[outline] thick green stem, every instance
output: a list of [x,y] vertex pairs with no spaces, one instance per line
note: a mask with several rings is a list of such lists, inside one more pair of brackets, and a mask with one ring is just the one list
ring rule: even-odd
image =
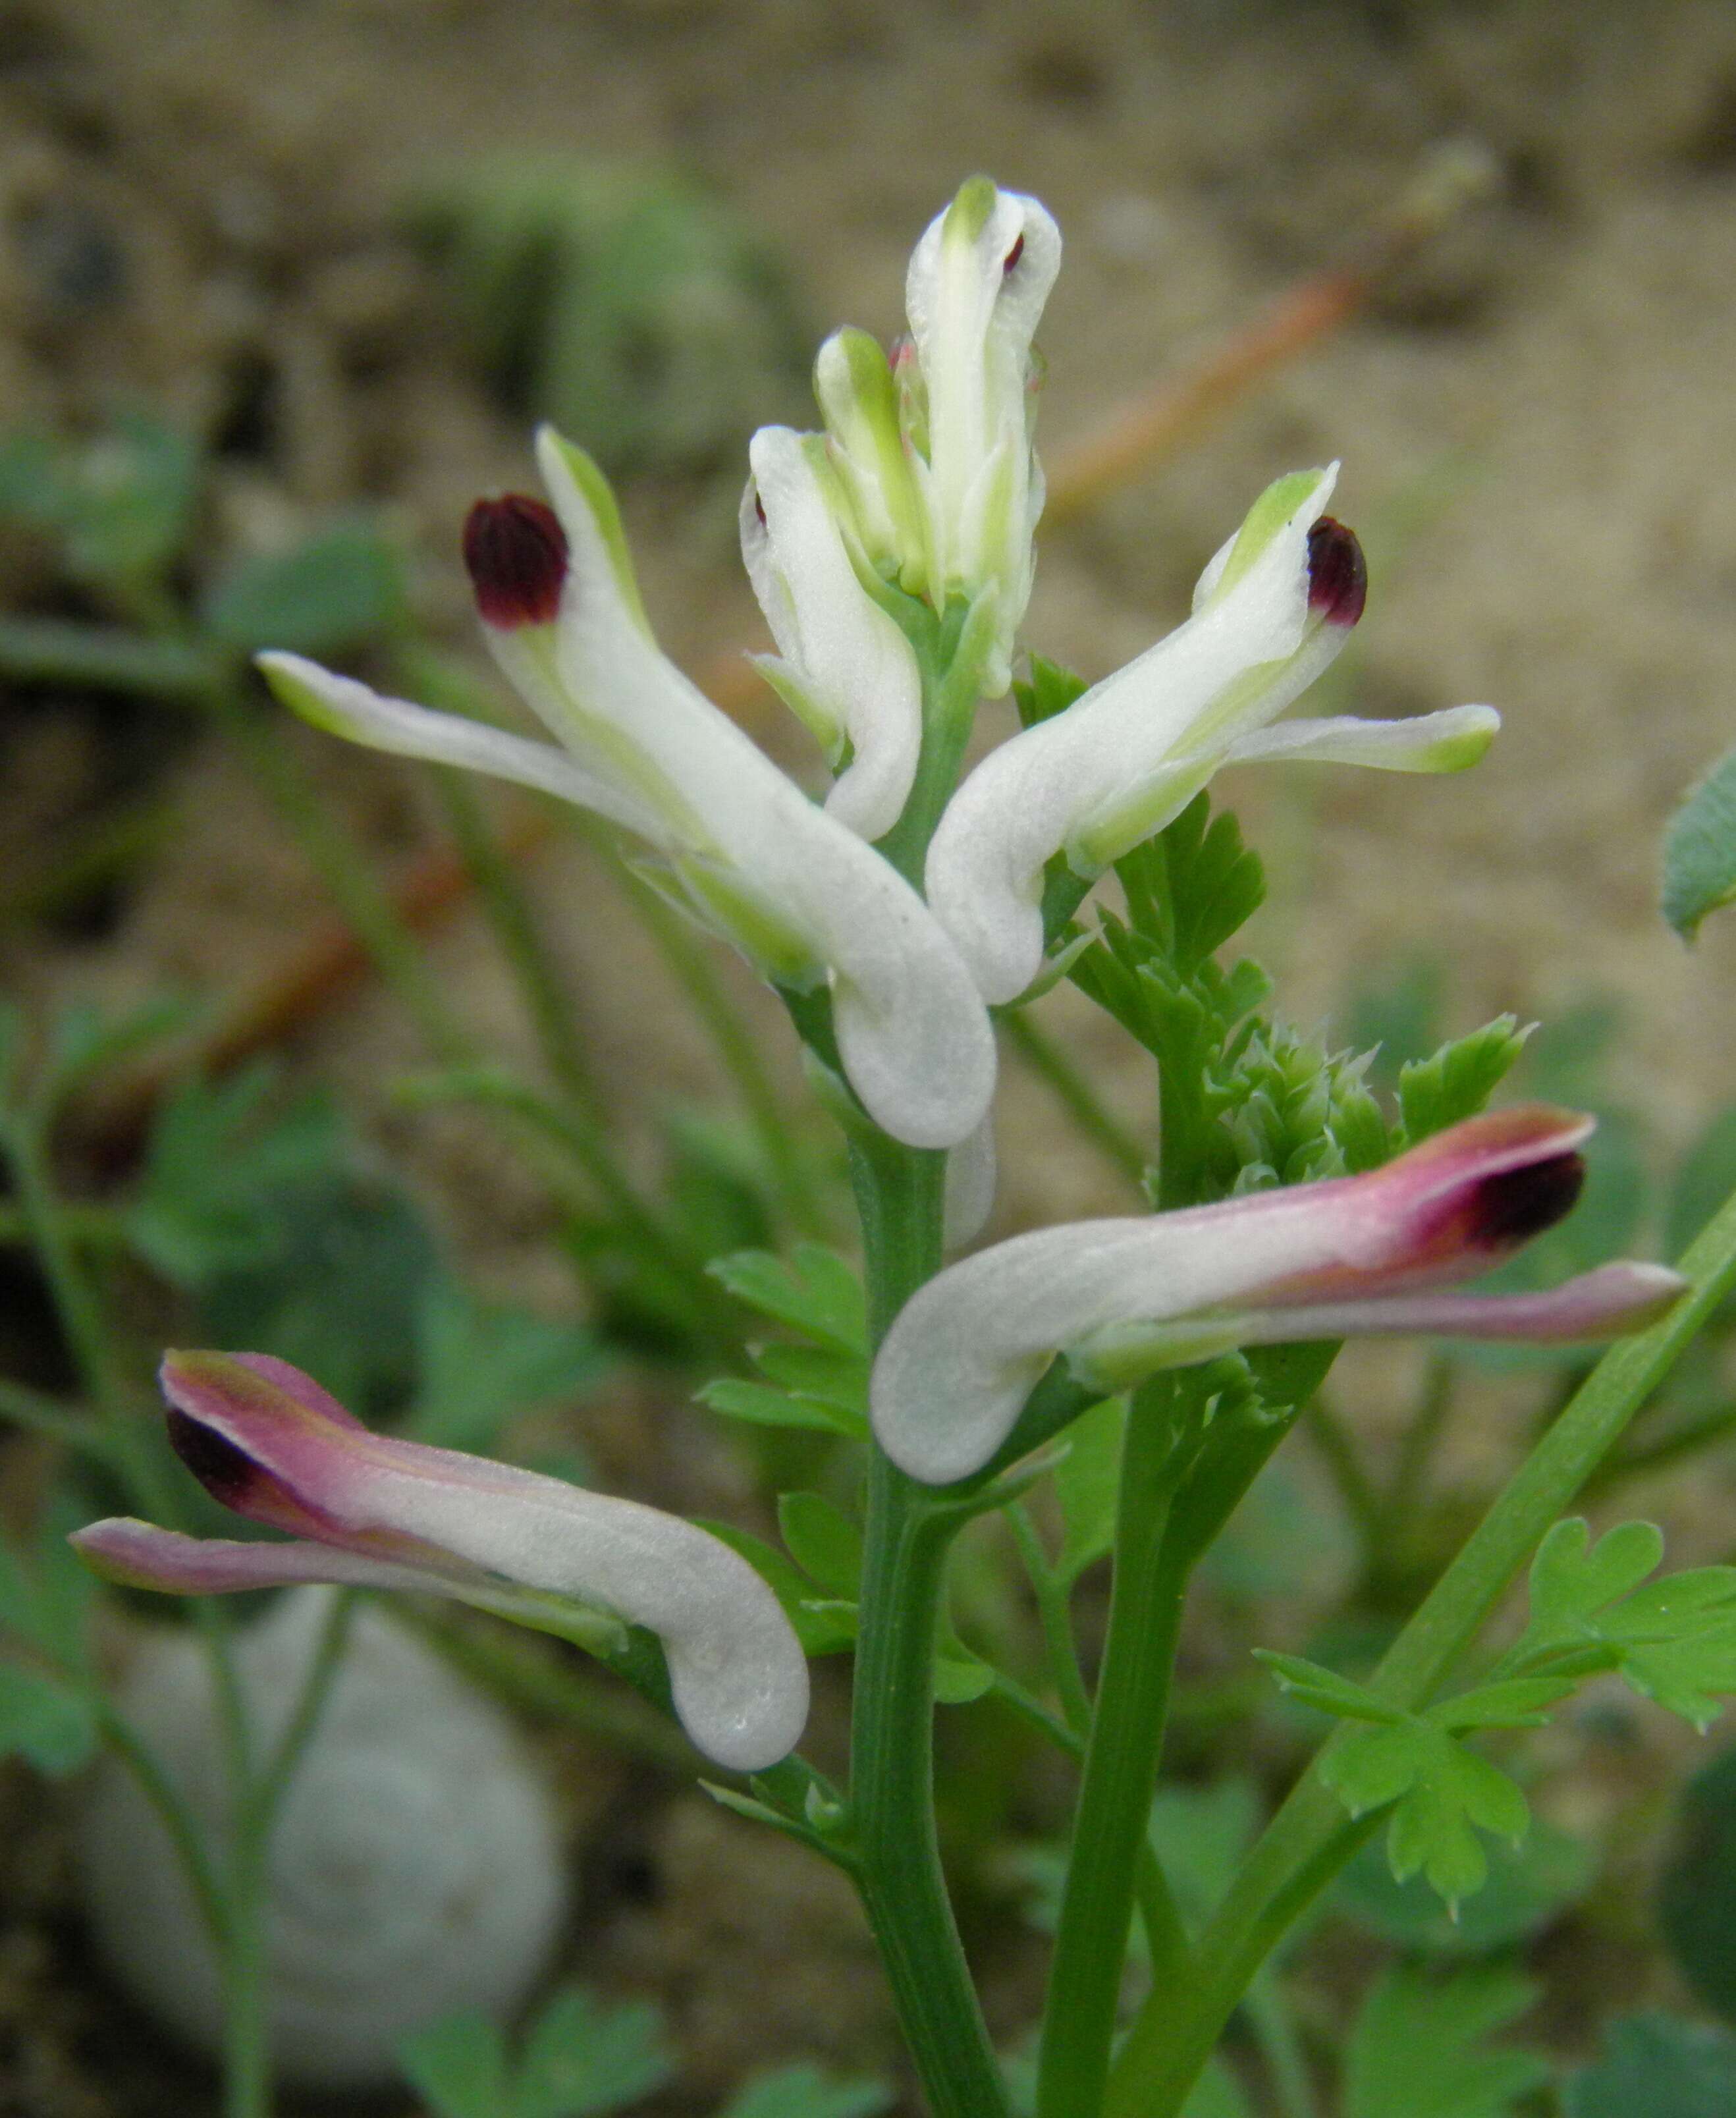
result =
[[1137,1892],[1180,1625],[1187,1570],[1164,1538],[1175,1487],[1175,1427],[1171,1416],[1173,1392],[1187,1385],[1168,1377],[1143,1390],[1129,1417],[1123,1454],[1110,1612],[1045,2007],[1038,2095],[1039,2118],[1096,2118],[1108,2071],[1128,1937]]
[[[933,1671],[947,1553],[959,1519],[876,1450],[871,1464],[854,1694],[850,1792],[859,1858],[859,1884],[911,2052],[936,2118],[1006,2118],[1006,2097],[963,1952],[942,1868],[933,1804]],[[853,1149],[854,1172],[863,1229],[870,1329],[877,1343],[905,1301],[940,1265],[944,1155],[877,1142]]]
[[[1659,1324],[1609,1349],[1514,1477],[1385,1657],[1371,1684],[1382,1697],[1411,1711],[1427,1704],[1456,1661],[1471,1644],[1514,1579],[1736,1280],[1736,1197],[1732,1197],[1680,1261],[1691,1291]],[[1199,1946],[1197,1982],[1183,1998],[1155,1995],[1133,2024],[1112,2071],[1104,2118],[1175,2118],[1233,2011],[1271,1949],[1380,1823],[1378,1814],[1351,1823],[1323,1783],[1317,1756],[1256,1845]]]

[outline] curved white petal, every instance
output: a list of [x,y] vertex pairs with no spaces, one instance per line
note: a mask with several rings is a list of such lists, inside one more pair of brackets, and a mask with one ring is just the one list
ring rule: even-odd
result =
[[[950,1266],[918,1291],[892,1324],[872,1371],[870,1413],[880,1445],[910,1476],[947,1484],[981,1469],[1009,1435],[1028,1394],[1054,1355],[1150,1327],[1190,1321],[1197,1329],[1150,1348],[1163,1361],[1196,1360],[1248,1339],[1280,1340],[1329,1335],[1343,1330],[1470,1328],[1443,1320],[1475,1313],[1431,1304],[1427,1290],[1481,1273],[1564,1211],[1576,1194],[1575,1155],[1592,1121],[1545,1108],[1517,1107],[1465,1121],[1369,1174],[1306,1184],[1188,1210],[1059,1226],[1016,1237]],[[1511,1330],[1588,1325],[1590,1311],[1571,1303],[1510,1313]]]
[[502,777],[593,811],[655,839],[660,828],[649,810],[577,765],[562,751],[457,715],[440,713],[377,693],[359,681],[338,675],[298,654],[271,650],[257,655],[257,663],[280,701],[311,724],[370,748]]
[[903,808],[916,771],[922,731],[921,680],[913,648],[894,620],[875,603],[855,575],[815,453],[824,443],[783,426],[759,429],[749,446],[753,481],[742,511],[743,555],[766,621],[803,692],[854,752],[825,803],[828,812],[870,841],[891,830]]
[[[839,1049],[852,1085],[876,1121],[907,1145],[951,1146],[979,1124],[993,1094],[994,1043],[985,1011],[956,948],[914,890],[853,830],[817,807],[654,646],[623,576],[609,530],[581,481],[595,476],[586,461],[546,428],[539,439],[539,461],[572,549],[572,574],[558,626],[558,662],[563,689],[613,733],[635,790],[661,807],[666,829],[751,892],[757,915],[831,973]],[[752,936],[738,931],[732,936],[752,952]]]
[[965,1248],[981,1232],[993,1209],[998,1180],[998,1159],[993,1114],[949,1153],[945,1178],[944,1205],[944,1246],[949,1253]]
[[1289,760],[1344,764],[1414,773],[1450,772],[1466,769],[1479,760],[1498,731],[1501,719],[1495,708],[1470,704],[1399,720],[1382,721],[1345,715],[1284,722],[1238,739],[1228,752],[1225,762]]
[[[928,900],[964,953],[986,999],[993,1004],[1013,1000],[1038,973],[1044,946],[1039,904],[1044,865],[1090,824],[1101,827],[1120,811],[1128,838],[1111,858],[1168,821],[1197,790],[1253,711],[1263,719],[1294,698],[1290,658],[1308,664],[1302,682],[1317,673],[1311,649],[1336,628],[1321,626],[1308,645],[1308,533],[1331,491],[1336,468],[1320,474],[1248,568],[1222,593],[1208,595],[1184,624],[1062,712],[1013,737],[978,765],[952,798],[931,843],[926,872]],[[1178,772],[1204,745],[1206,750],[1197,772]]]
[[996,625],[982,677],[985,696],[998,696],[1010,683],[1012,652],[1032,585],[1032,534],[1043,502],[1043,479],[1030,443],[1034,419],[1032,337],[1060,264],[1061,241],[1055,223],[1035,199],[998,190],[985,178],[972,178],[919,239],[907,276],[907,308],[926,400],[926,456],[912,465],[929,516],[929,593],[938,608],[955,593],[973,600],[988,586],[993,589]]
[[[369,1431],[301,1371],[267,1356],[170,1355],[162,1370],[172,1417],[197,1434],[187,1461],[198,1475],[212,1442],[224,1450],[210,1489],[239,1513],[278,1524],[289,1519],[306,1538],[415,1576],[416,1585],[507,1607],[503,1589],[536,1590],[594,1605],[657,1633],[664,1643],[676,1709],[695,1743],[716,1760],[741,1770],[759,1770],[788,1753],[801,1733],[809,1702],[806,1659],[775,1596],[755,1570],[722,1541],[672,1515],[493,1461]],[[367,1584],[369,1575],[346,1561],[334,1577]]]

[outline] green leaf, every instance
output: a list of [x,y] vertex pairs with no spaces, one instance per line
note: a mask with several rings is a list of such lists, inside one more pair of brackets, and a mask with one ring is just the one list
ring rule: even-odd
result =
[[868,1415],[868,1370],[865,1358],[855,1353],[841,1354],[827,1348],[775,1343],[755,1348],[753,1357],[762,1373],[774,1384],[854,1417],[865,1431]]
[[1280,1690],[1301,1702],[1340,1718],[1405,1727],[1410,1717],[1381,1699],[1365,1687],[1327,1667],[1300,1657],[1257,1649],[1254,1656],[1270,1669]]
[[1483,1110],[1495,1090],[1518,1060],[1532,1031],[1518,1028],[1516,1017],[1506,1014],[1463,1038],[1442,1045],[1428,1060],[1404,1063],[1398,1071],[1397,1094],[1406,1141],[1412,1145]]
[[404,625],[408,609],[404,561],[397,546],[377,525],[360,517],[335,521],[286,551],[243,559],[224,575],[202,603],[203,622],[214,635],[244,653],[275,648],[312,655],[334,655],[369,645]]
[[143,1172],[124,1221],[133,1248],[175,1286],[197,1289],[226,1269],[253,1265],[272,1256],[281,1242],[281,1195],[289,1186],[328,1180],[350,1166],[350,1152],[336,1105],[322,1092],[302,1097],[280,1112],[268,1108],[276,1076],[270,1066],[261,1062],[219,1081],[195,1076],[182,1081],[159,1107],[146,1145]]
[[498,2027],[479,2012],[451,2014],[404,2039],[398,2047],[398,2064],[409,2082],[427,2101],[439,2118],[500,2118],[511,2109],[504,2042]]
[[1021,728],[1027,728],[1053,716],[1074,703],[1089,687],[1086,680],[1034,652],[1030,654],[1029,679],[1014,682],[1013,696]]
[[1568,2079],[1563,2097],[1566,2118],[1727,2118],[1736,2107],[1736,2040],[1720,2030],[1657,2012],[1626,2018],[1609,2026],[1599,2060]]
[[993,1686],[996,1673],[991,1665],[959,1648],[951,1651],[936,1653],[933,1674],[934,1695],[937,1703],[951,1705],[968,1704],[984,1695]]
[[1394,1878],[1383,1846],[1365,1845],[1346,1869],[1332,1900],[1334,1908],[1356,1924],[1408,1950],[1437,1956],[1476,1957],[1508,1949],[1541,1931],[1588,1891],[1596,1875],[1596,1857],[1586,1843],[1539,1820],[1518,1849],[1498,1840],[1486,1848],[1490,1869],[1485,1886],[1450,1912],[1422,1875],[1401,1882]]
[[877,2079],[833,2077],[812,2064],[799,2063],[756,2075],[741,2087],[722,2107],[717,2118],[874,2118],[896,2100],[891,2085]]
[[417,1390],[404,1431],[420,1441],[473,1454],[496,1454],[500,1436],[513,1417],[547,1405],[570,1404],[594,1390],[611,1367],[611,1357],[587,1326],[478,1301],[456,1282],[440,1274],[424,1287],[417,1320]]
[[780,1496],[777,1505],[780,1528],[792,1556],[817,1584],[840,1597],[854,1599],[859,1592],[863,1565],[863,1544],[861,1529],[833,1503],[815,1492],[794,1492]]
[[715,1519],[696,1519],[696,1524],[720,1540],[748,1561],[774,1590],[807,1655],[815,1656],[839,1652],[851,1646],[855,1636],[855,1624],[841,1615],[845,1607],[815,1598],[812,1582],[785,1554],[752,1533]]
[[1633,1690],[1704,1729],[1721,1713],[1720,1696],[1736,1694],[1736,1567],[1695,1569],[1644,1583],[1663,1557],[1663,1536],[1653,1525],[1635,1521],[1611,1530],[1593,1547],[1584,1520],[1570,1519],[1555,1525],[1540,1548],[1531,1570],[1531,1616],[1525,1632],[1502,1666],[1520,1669],[1554,1658],[1583,1671],[1601,1666],[1617,1667]]
[[1661,910],[1666,921],[1685,940],[1692,941],[1706,915],[1736,899],[1736,750],[1721,758],[1691,792],[1667,825],[1663,846]]
[[1669,1953],[1698,1997],[1730,2023],[1736,2023],[1736,1750],[1728,1750],[1695,1774],[1681,1797],[1679,1814],[1660,1888],[1659,1906],[1661,1930]]
[[83,1769],[95,1754],[98,1737],[94,1708],[90,1698],[58,1681],[11,1663],[0,1662],[0,1756],[18,1754],[49,1778],[64,1778]]
[[868,1351],[866,1309],[859,1281],[849,1266],[835,1253],[815,1243],[800,1243],[788,1264],[767,1251],[746,1251],[715,1260],[707,1268],[735,1297],[756,1311],[791,1326],[816,1343],[839,1353],[866,1357]]
[[1352,2032],[1346,2053],[1344,2118],[1509,2118],[1520,2098],[1549,2079],[1551,2069],[1543,2055],[1488,2042],[1529,2007],[1534,1991],[1529,1982],[1508,1968],[1481,1967],[1458,1971],[1444,1980],[1416,1970],[1396,1969],[1386,1973],[1372,1988]]
[[191,528],[201,469],[198,442],[149,412],[129,409],[90,435],[73,436],[16,428],[0,437],[0,513],[53,533],[61,539],[69,571],[81,580],[111,590],[129,591],[155,584],[185,547]]
[[1054,1567],[1060,1581],[1071,1585],[1090,1565],[1112,1549],[1119,1487],[1120,1459],[1126,1414],[1124,1399],[1111,1399],[1083,1413],[1067,1431],[1067,1451],[1053,1473],[1064,1526],[1062,1544]]
[[432,1235],[410,1195],[382,1180],[356,1175],[315,1179],[283,1187],[274,1195],[275,1244],[268,1257],[215,1274],[201,1289],[198,1327],[208,1343],[244,1347],[279,1357],[306,1371],[363,1417],[389,1416],[410,1396],[417,1375],[423,1301],[443,1270]]
[[1516,1843],[1524,1838],[1530,1819],[1525,1799],[1511,1778],[1443,1730],[1414,1718],[1400,1725],[1357,1729],[1326,1751],[1321,1774],[1353,1817],[1392,1804],[1386,1847],[1392,1874],[1400,1882],[1420,1871],[1449,1907],[1481,1888],[1488,1869],[1477,1827]]
[[508,2108],[512,2118],[590,2118],[635,2104],[664,2084],[675,2072],[660,2008],[650,2001],[607,2006],[582,1988],[572,1987],[554,1996],[526,2035]]
[[865,1423],[826,1404],[792,1395],[766,1385],[741,1379],[722,1378],[706,1385],[696,1394],[697,1401],[724,1416],[765,1426],[827,1431],[856,1439],[862,1438]]

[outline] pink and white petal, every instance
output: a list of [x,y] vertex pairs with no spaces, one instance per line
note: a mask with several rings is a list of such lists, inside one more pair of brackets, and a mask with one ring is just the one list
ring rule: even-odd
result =
[[[282,1523],[289,1509],[305,1510],[304,1524],[348,1554],[417,1573],[419,1584],[464,1595],[468,1570],[598,1606],[658,1633],[664,1644],[676,1710],[697,1746],[719,1761],[743,1770],[762,1769],[792,1748],[807,1715],[806,1661],[775,1596],[748,1563],[706,1531],[653,1509],[485,1459],[369,1432],[308,1379],[265,1357],[177,1354],[164,1363],[164,1388],[173,1407],[200,1431],[192,1445],[176,1439],[212,1491],[240,1512]],[[220,1456],[197,1460],[215,1436]]]
[[1660,1265],[1620,1260],[1589,1272],[1543,1292],[1505,1294],[1424,1293],[1248,1312],[1236,1320],[1238,1344],[1372,1335],[1424,1334],[1548,1343],[1599,1340],[1644,1328],[1672,1308],[1688,1285],[1680,1274]]
[[896,1320],[877,1357],[871,1380],[871,1416],[880,1445],[913,1478],[947,1484],[981,1468],[1007,1436],[1030,1390],[1055,1354],[1124,1328],[1194,1318],[1215,1324],[1220,1312],[1246,1306],[1276,1312],[1267,1336],[1296,1338],[1298,1309],[1466,1279],[1484,1270],[1567,1210],[1577,1188],[1577,1148],[1593,1121],[1543,1107],[1521,1107],[1467,1121],[1371,1173],[1261,1192],[1196,1209],[1050,1228],[1012,1238],[948,1267],[916,1293]]
[[453,1581],[437,1571],[426,1571],[309,1541],[265,1542],[197,1538],[127,1517],[102,1519],[72,1533],[68,1541],[95,1572],[121,1586],[187,1595],[233,1593],[312,1583],[450,1595],[455,1593]]

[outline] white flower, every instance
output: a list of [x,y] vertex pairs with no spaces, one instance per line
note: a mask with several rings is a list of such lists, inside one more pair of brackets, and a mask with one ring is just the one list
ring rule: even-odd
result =
[[756,432],[749,448],[752,475],[743,497],[740,528],[743,562],[780,653],[753,658],[770,682],[817,737],[834,770],[845,765],[825,803],[828,812],[870,841],[883,836],[899,819],[915,774],[922,738],[922,686],[914,651],[895,620],[874,602],[857,576],[840,525],[844,509],[822,438],[773,426]]
[[1057,1353],[1066,1352],[1089,1384],[1109,1394],[1159,1369],[1206,1360],[1237,1346],[1398,1332],[1552,1340],[1609,1336],[1648,1323],[1679,1295],[1685,1283],[1663,1267],[1612,1264],[1544,1293],[1483,1296],[1434,1292],[1488,1269],[1572,1208],[1584,1173],[1577,1150],[1594,1121],[1558,1110],[1522,1106],[1466,1121],[1368,1173],[1251,1194],[1197,1209],[1054,1227],[1009,1239],[947,1269],[919,1290],[893,1322],[872,1371],[873,1431],[887,1455],[913,1478],[941,1485],[971,1475],[989,1462],[1012,1431],[1025,1399]]
[[818,808],[656,648],[642,609],[612,495],[590,458],[544,428],[538,456],[555,509],[523,497],[479,503],[466,533],[466,552],[489,642],[502,667],[562,747],[560,751],[385,696],[292,654],[266,654],[260,664],[282,701],[315,724],[373,747],[496,773],[588,807],[641,834],[660,851],[690,907],[775,983],[800,992],[829,981],[840,1055],[852,1087],[877,1124],[909,1145],[950,1147],[975,1129],[992,1098],[995,1067],[993,1032],[956,949],[914,890],[848,826]]
[[1044,497],[1043,479],[1031,443],[1035,368],[1031,340],[1061,262],[1061,238],[1053,220],[1035,199],[1000,190],[986,177],[970,179],[919,239],[909,268],[905,299],[920,381],[926,446],[913,456],[927,504],[930,541],[928,594],[937,609],[956,594],[971,602],[987,589],[997,600],[996,645],[982,685],[986,696],[999,696],[1008,687],[1015,638],[1028,603],[1034,566],[1033,537]]
[[195,1538],[127,1517],[90,1524],[71,1540],[92,1565],[113,1579],[168,1593],[202,1595],[315,1580],[454,1598],[530,1625],[602,1646],[623,1621],[656,1631],[664,1644],[675,1709],[695,1743],[709,1756],[738,1770],[762,1770],[787,1754],[799,1737],[809,1706],[806,1658],[775,1595],[752,1566],[719,1539],[674,1515],[508,1465],[368,1431],[306,1374],[269,1356],[172,1353],[161,1367],[171,1444],[212,1496],[245,1518],[289,1534],[289,1543]]
[[1060,713],[1016,735],[980,763],[953,797],[931,844],[925,874],[928,900],[963,951],[987,1001],[1012,1001],[1039,972],[1044,945],[1040,908],[1044,865],[1058,852],[1086,883],[1171,820],[1224,764],[1271,757],[1358,763],[1406,771],[1455,771],[1477,761],[1500,724],[1493,708],[1475,705],[1384,724],[1343,717],[1270,726],[1338,654],[1362,610],[1366,577],[1354,535],[1322,512],[1336,478],[1336,467],[1278,480],[1201,576],[1190,618],[1169,636]]

